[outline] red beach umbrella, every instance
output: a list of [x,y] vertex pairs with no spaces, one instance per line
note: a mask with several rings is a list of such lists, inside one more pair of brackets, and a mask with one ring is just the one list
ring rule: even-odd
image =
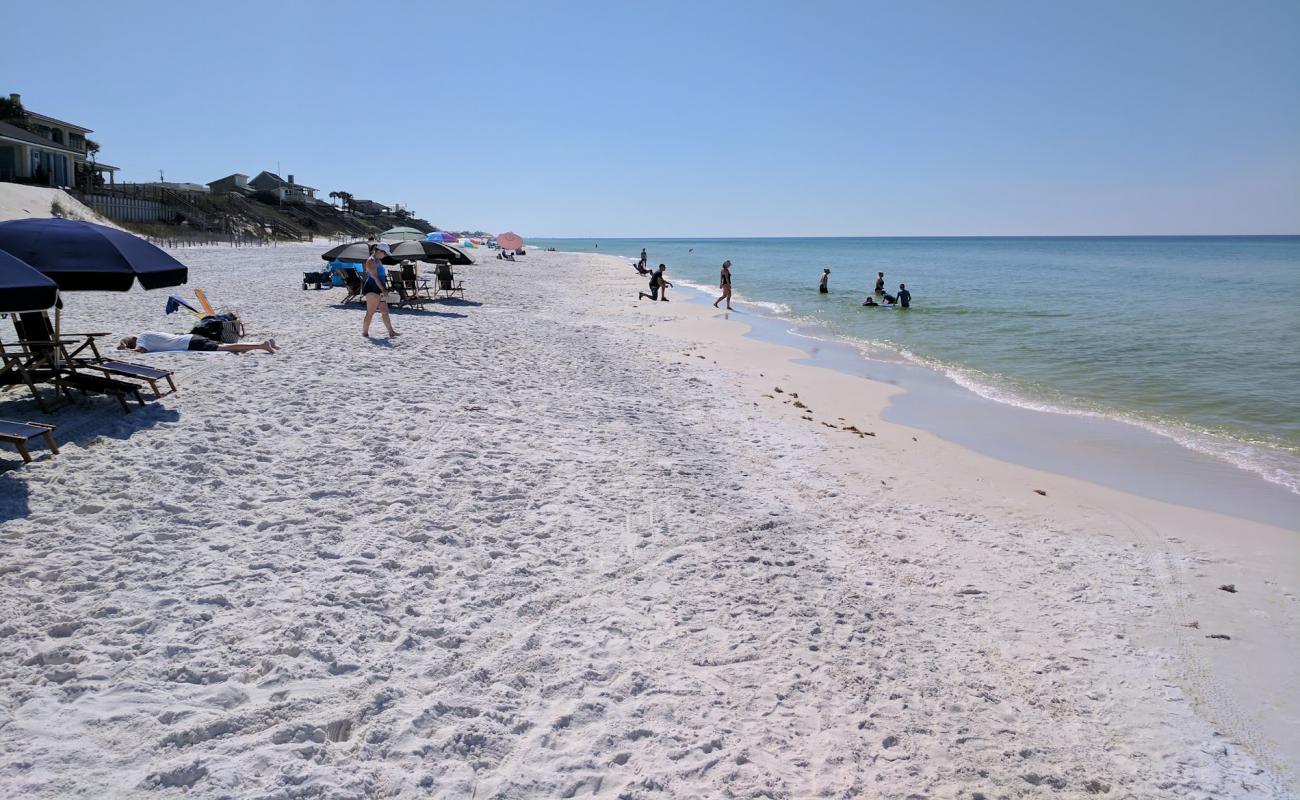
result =
[[498,246],[504,249],[513,250],[517,250],[523,248],[524,242],[520,236],[513,232],[508,232],[497,235],[497,240]]

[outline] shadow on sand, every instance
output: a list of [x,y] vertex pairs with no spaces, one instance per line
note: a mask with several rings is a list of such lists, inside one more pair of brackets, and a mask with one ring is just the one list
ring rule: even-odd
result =
[[[98,396],[79,398],[77,405],[62,404],[53,414],[43,414],[33,400],[28,399],[0,401],[0,418],[38,421],[55,425],[54,438],[61,449],[68,445],[88,447],[98,438],[125,440],[138,431],[163,423],[180,421],[180,413],[150,400],[142,408],[132,402],[132,413],[124,414],[114,398]],[[56,457],[46,450],[43,442],[33,442],[31,451],[34,462],[28,466],[12,447],[0,446],[0,523],[26,517],[30,512],[28,482],[42,480],[50,475],[49,467],[63,467],[62,461],[72,455],[65,451]]]
[[[398,317],[404,316],[427,317],[460,318],[466,318],[467,314],[430,310],[426,306],[424,310],[406,307],[390,307],[389,312],[391,316]],[[331,308],[361,312],[365,311],[365,305],[349,304],[333,304]],[[377,312],[376,318],[380,317]]]

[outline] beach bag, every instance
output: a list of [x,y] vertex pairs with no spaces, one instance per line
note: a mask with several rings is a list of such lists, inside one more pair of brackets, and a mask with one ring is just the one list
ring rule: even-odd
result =
[[238,342],[244,336],[244,327],[237,314],[231,310],[216,315],[203,317],[191,330],[192,334],[199,335],[212,340],[229,344]]

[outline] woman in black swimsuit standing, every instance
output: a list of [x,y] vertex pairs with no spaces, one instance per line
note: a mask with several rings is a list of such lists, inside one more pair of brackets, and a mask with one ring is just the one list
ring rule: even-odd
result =
[[731,311],[730,300],[732,289],[731,285],[730,260],[723,261],[720,274],[720,287],[722,294],[714,303],[714,307],[717,308],[719,303],[726,299],[726,309]]
[[390,338],[394,338],[400,335],[393,328],[390,320],[388,306],[384,299],[383,279],[380,272],[382,258],[391,254],[390,246],[382,241],[371,246],[370,254],[364,264],[364,277],[362,291],[367,308],[363,321],[363,337],[368,339],[370,325],[375,312],[379,311]]

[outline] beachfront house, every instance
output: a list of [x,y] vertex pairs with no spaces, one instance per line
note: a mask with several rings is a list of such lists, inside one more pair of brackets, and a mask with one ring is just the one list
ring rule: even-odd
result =
[[248,181],[248,185],[256,192],[267,192],[273,194],[283,203],[314,204],[316,200],[315,195],[318,189],[296,183],[293,175],[288,175],[287,180],[283,179],[277,174],[262,170],[257,176]]
[[240,173],[235,173],[207,183],[207,185],[211,194],[237,194],[245,196],[252,195],[256,191],[249,186],[248,176]]
[[94,176],[96,181],[114,183],[117,167],[96,161],[94,151],[97,147],[89,143],[87,136],[91,129],[34,112],[22,107],[20,94],[13,93],[8,96],[9,107],[23,110],[22,116],[0,121],[0,180],[54,187],[75,187],[78,182],[78,175]]
[[377,202],[369,200],[353,200],[351,204],[351,209],[356,213],[367,215],[375,215],[389,213],[392,209]]

